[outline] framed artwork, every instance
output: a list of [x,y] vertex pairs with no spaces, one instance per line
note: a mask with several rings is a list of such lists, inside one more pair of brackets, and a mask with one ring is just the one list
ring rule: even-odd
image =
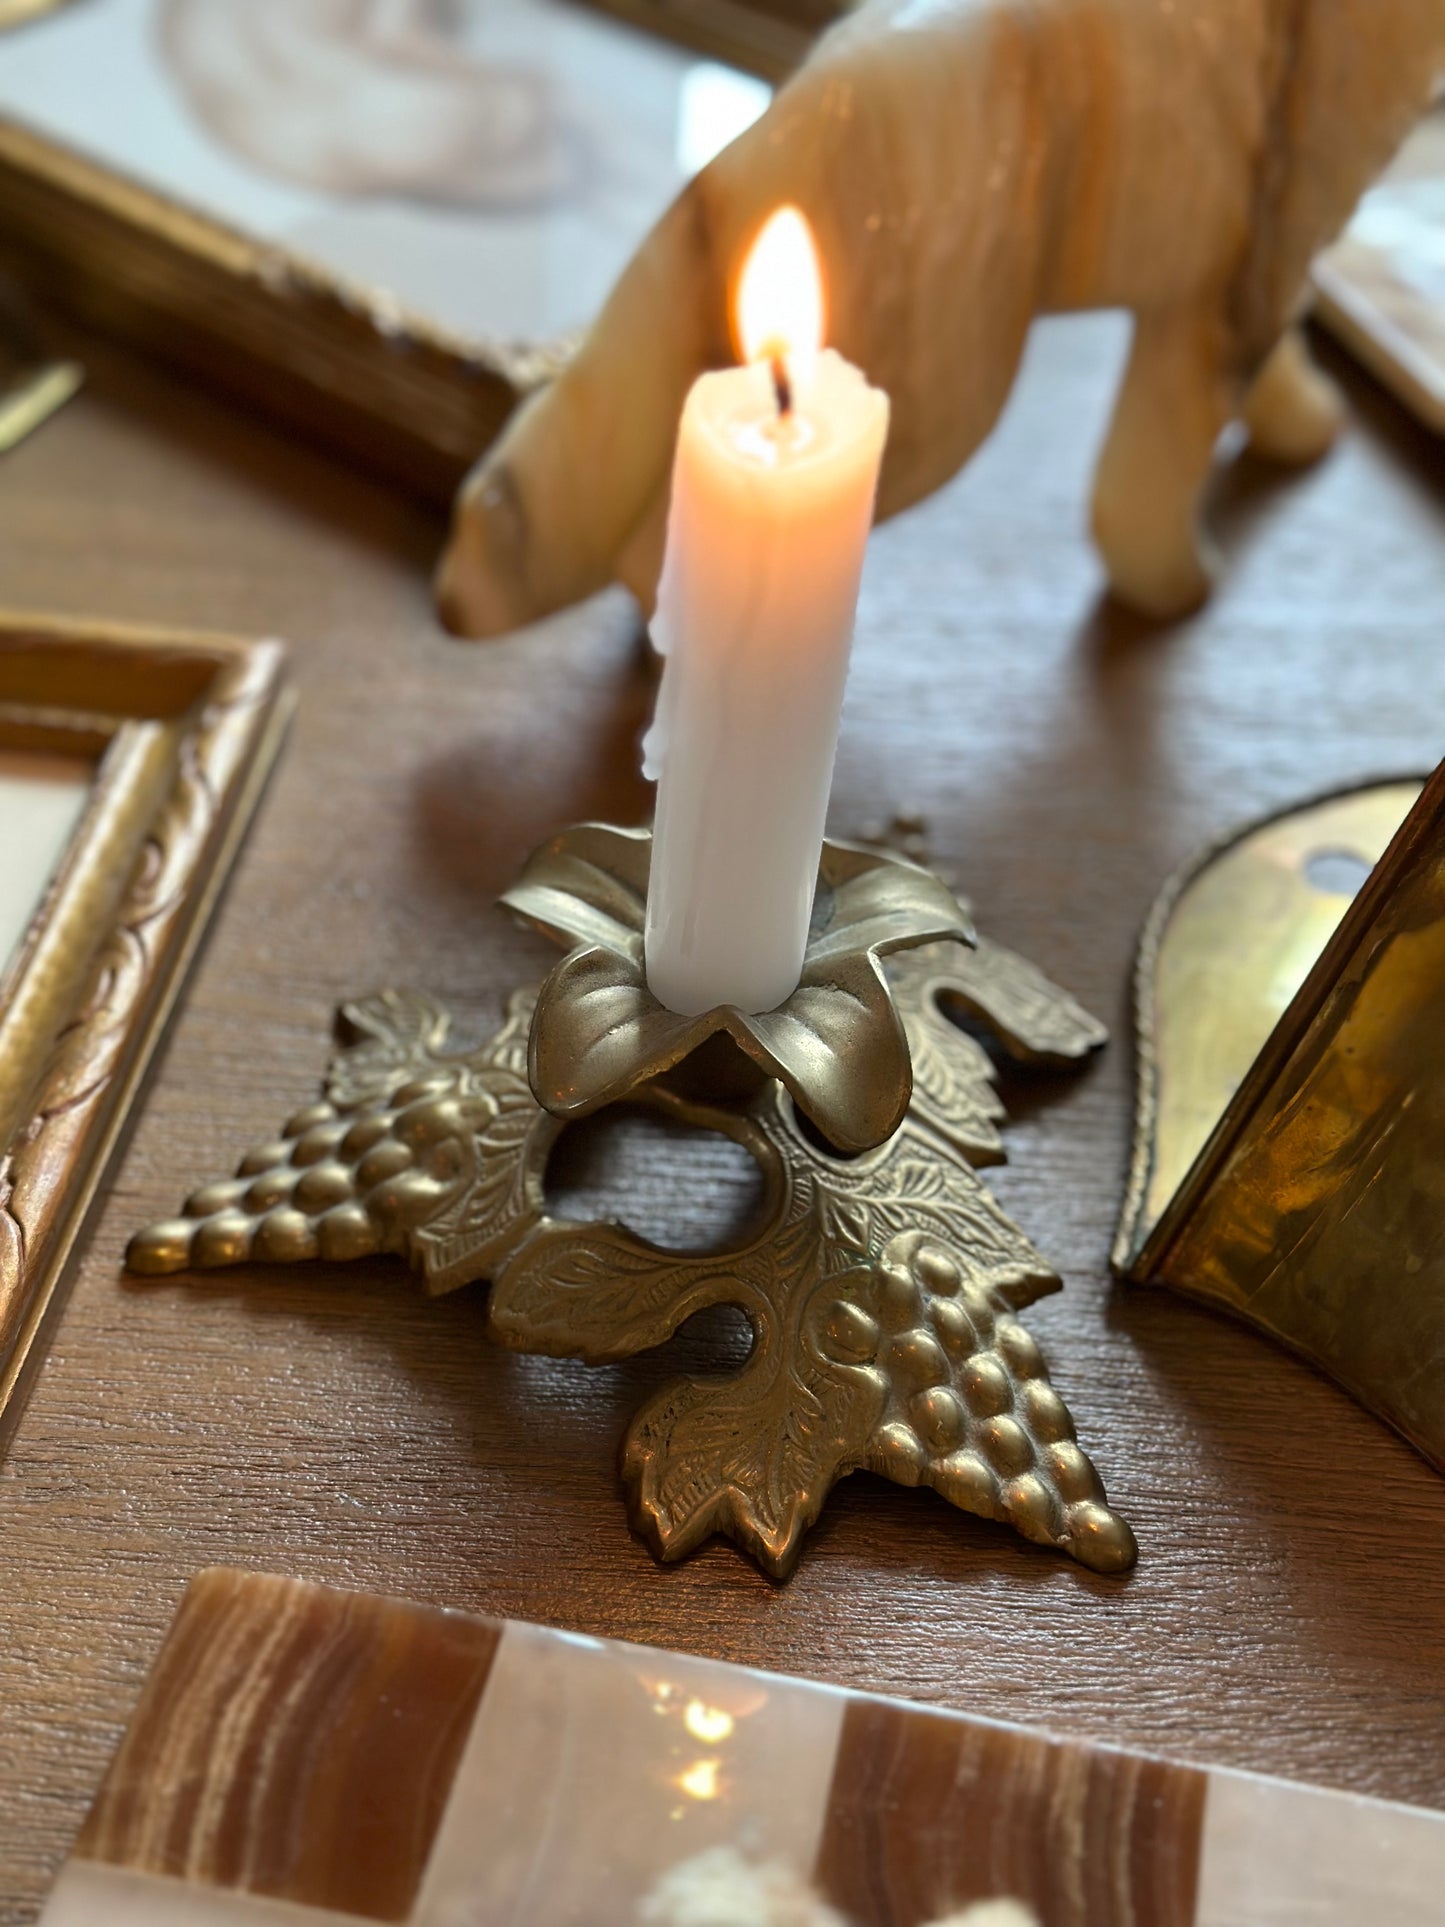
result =
[[849,0],[587,0],[633,25],[709,54],[774,83],[782,81],[800,64],[816,37],[850,10]]
[[0,1438],[13,1426],[22,1390],[61,1300],[71,1252],[277,750],[288,711],[279,645],[0,617]]
[[565,0],[381,0],[345,7],[309,0],[93,0],[48,6],[4,32],[0,77],[0,269],[45,298],[442,500],[517,400],[555,368],[648,228],[688,178],[767,105],[766,82]]
[[1414,134],[1385,176],[1364,198],[1344,237],[1321,257],[1315,273],[1321,319],[1370,370],[1429,426],[1445,435],[1445,107],[1438,107]]

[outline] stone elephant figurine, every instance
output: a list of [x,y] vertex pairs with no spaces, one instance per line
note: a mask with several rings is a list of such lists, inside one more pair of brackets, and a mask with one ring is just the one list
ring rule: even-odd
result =
[[759,121],[688,185],[641,246],[564,374],[522,406],[461,489],[437,584],[442,620],[461,635],[498,635],[623,579],[650,608],[660,565],[674,437],[684,397],[698,371],[730,361],[729,292],[749,243],[776,204],[796,202],[813,223],[829,279],[830,340],[892,396],[892,425],[877,505],[884,517],[917,501],[958,471],[998,420],[1035,315],[1112,306],[1133,311],[1134,343],[1093,489],[1092,528],[1115,594],[1153,617],[1181,615],[1207,595],[1211,575],[1199,525],[1199,502],[1222,428],[1239,419],[1262,454],[1307,462],[1330,445],[1341,405],[1295,327],[1313,255],[1333,238],[1428,102],[1445,60],[1445,0],[872,0],[829,32]]

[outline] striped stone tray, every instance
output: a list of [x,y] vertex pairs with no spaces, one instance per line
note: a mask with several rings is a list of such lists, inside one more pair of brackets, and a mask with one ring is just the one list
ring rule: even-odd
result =
[[44,1927],[313,1927],[386,1921],[425,1927],[769,1927],[916,1927],[1007,1896],[1027,1911],[990,1907],[975,1918],[1036,1920],[1044,1927],[1424,1926],[1445,1919],[1445,1816],[1225,1771],[1205,1771],[687,1657],[223,1569],[192,1582],[112,1766],[42,1917]]

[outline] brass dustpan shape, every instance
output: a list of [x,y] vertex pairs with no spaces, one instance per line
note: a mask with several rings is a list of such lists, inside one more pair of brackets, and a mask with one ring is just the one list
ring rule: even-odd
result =
[[1430,779],[1371,784],[1257,824],[1213,850],[1165,889],[1146,926],[1138,962],[1139,1086],[1132,1176],[1113,1256],[1116,1270],[1131,1281],[1162,1284],[1236,1314],[1321,1367],[1445,1472],[1445,765]]

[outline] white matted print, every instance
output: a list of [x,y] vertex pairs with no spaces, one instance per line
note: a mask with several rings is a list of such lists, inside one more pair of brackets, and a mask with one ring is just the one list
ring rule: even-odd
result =
[[560,0],[84,0],[0,38],[0,114],[254,237],[304,255],[339,277],[381,290],[447,331],[480,339],[543,342],[587,323],[636,244],[687,178],[764,109],[766,84]]
[[0,985],[28,932],[88,803],[94,780],[94,766],[81,759],[0,749]]

